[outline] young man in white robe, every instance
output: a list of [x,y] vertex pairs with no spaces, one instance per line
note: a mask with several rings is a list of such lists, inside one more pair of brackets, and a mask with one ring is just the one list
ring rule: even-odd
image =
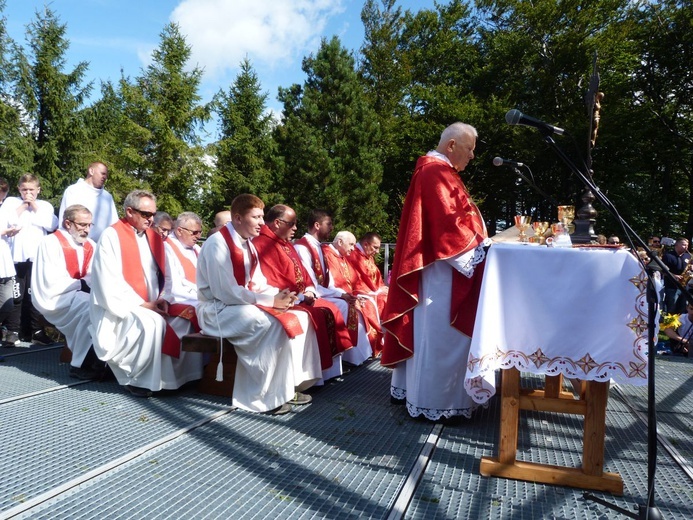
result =
[[118,221],[118,216],[113,197],[104,187],[109,174],[107,166],[101,162],[93,162],[88,166],[85,178],[80,179],[65,190],[59,210],[58,221],[63,222],[65,209],[74,204],[81,204],[89,209],[93,217],[93,223],[88,236],[97,243],[103,230]]
[[128,194],[124,202],[125,217],[104,231],[98,244],[92,265],[91,320],[91,331],[97,356],[108,363],[119,383],[137,397],[150,397],[152,393],[163,389],[172,390],[202,377],[202,356],[197,353],[181,352],[180,342],[167,322],[169,304],[161,297],[165,275],[165,255],[163,239],[151,227],[157,201],[152,193],[142,190],[136,190]]
[[199,216],[192,212],[182,212],[172,224],[171,232],[165,242],[166,256],[166,273],[163,297],[169,304],[169,323],[179,338],[191,332],[199,332],[195,309],[198,303],[197,293],[196,270],[200,247],[197,243],[202,231],[202,222]]
[[232,220],[206,240],[200,252],[197,273],[198,297],[197,318],[204,334],[226,338],[233,344],[238,357],[232,400],[234,406],[251,412],[265,412],[278,415],[291,412],[291,404],[301,405],[310,403],[311,397],[300,392],[321,379],[321,367],[315,332],[306,313],[289,311],[298,297],[287,289],[280,290],[268,285],[255,249],[249,238],[258,236],[264,223],[263,214],[264,203],[255,195],[243,194],[235,198],[231,205]]
[[61,227],[54,233],[43,238],[39,246],[32,274],[32,300],[35,307],[43,314],[46,319],[65,335],[66,343],[72,354],[70,372],[71,377],[85,380],[100,379],[104,374],[104,364],[97,359],[93,351],[91,335],[89,331],[90,320],[89,311],[90,304],[91,262],[96,245],[88,236],[92,221],[92,213],[83,205],[72,205],[66,209]]
[[[349,304],[345,299],[345,291],[335,287],[333,278],[329,277],[321,244],[328,241],[333,228],[332,218],[325,210],[315,209],[309,215],[307,223],[309,231],[293,244],[308,272],[320,298],[323,298],[337,306],[341,313],[346,324],[349,318]],[[359,314],[358,319],[357,341],[353,348],[347,350],[341,354],[343,362],[357,366],[365,362],[373,354],[363,317]]]

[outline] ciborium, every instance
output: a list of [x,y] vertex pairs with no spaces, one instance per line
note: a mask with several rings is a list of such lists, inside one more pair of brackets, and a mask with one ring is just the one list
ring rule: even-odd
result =
[[535,242],[541,245],[545,244],[545,234],[549,227],[549,222],[544,222],[539,221],[531,223],[532,225],[536,239]]
[[526,231],[529,227],[531,222],[531,218],[529,216],[517,215],[513,218],[515,218],[515,225],[519,230],[519,242],[527,242],[528,240],[526,235]]
[[572,226],[573,221],[575,216],[575,207],[568,205],[557,206],[558,212],[558,219],[563,225],[567,234],[570,234]]

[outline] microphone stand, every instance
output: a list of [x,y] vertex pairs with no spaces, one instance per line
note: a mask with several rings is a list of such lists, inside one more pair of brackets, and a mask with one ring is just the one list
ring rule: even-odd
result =
[[621,508],[587,492],[583,494],[584,499],[595,501],[631,518],[646,520],[659,520],[663,518],[654,501],[657,448],[657,431],[655,389],[655,349],[654,340],[656,311],[658,307],[658,300],[652,277],[652,271],[659,270],[682,291],[689,303],[693,303],[693,296],[673,275],[666,266],[642,239],[620,215],[613,204],[588,176],[577,167],[565,153],[557,145],[551,136],[553,130],[539,128],[546,142],[557,154],[569,168],[595,195],[598,200],[609,210],[626,231],[632,246],[634,241],[644,249],[651,261],[646,268],[648,279],[647,285],[648,315],[648,468],[648,491],[646,504],[640,506],[637,514]]

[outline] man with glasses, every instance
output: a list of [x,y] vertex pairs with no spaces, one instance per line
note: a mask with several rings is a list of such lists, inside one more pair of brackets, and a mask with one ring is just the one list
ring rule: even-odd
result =
[[202,377],[202,359],[200,354],[181,352],[180,343],[173,329],[168,326],[168,302],[162,298],[166,269],[164,241],[151,227],[156,209],[156,198],[151,192],[137,189],[127,195],[123,204],[125,216],[103,232],[94,256],[90,316],[95,351],[99,358],[107,362],[120,384],[124,386],[136,397],[150,397],[152,393],[163,389],[172,390]]
[[89,165],[84,178],[69,186],[64,192],[59,211],[59,222],[64,221],[64,213],[67,207],[74,204],[80,204],[88,208],[93,216],[93,223],[88,237],[97,242],[104,229],[118,221],[118,215],[112,196],[104,187],[109,175],[108,167],[102,162],[96,161]]
[[308,313],[314,326],[319,348],[322,373],[322,383],[326,380],[342,375],[341,353],[352,346],[351,340],[343,318],[338,308],[333,304],[317,297],[317,291],[294,246],[291,241],[296,231],[296,212],[286,205],[274,205],[268,212],[259,236],[253,239],[253,243],[257,249],[268,284],[279,289],[287,288],[298,295],[298,301],[294,308]]
[[73,205],[66,208],[61,228],[41,241],[32,273],[32,298],[34,306],[65,336],[67,345],[72,353],[70,372],[71,377],[84,380],[101,379],[105,372],[105,365],[95,355],[92,344],[92,338],[89,330],[90,320],[89,310],[90,304],[91,262],[96,245],[88,236],[92,223],[92,213],[83,205]]
[[202,232],[202,222],[200,217],[192,212],[182,212],[171,227],[173,231],[165,242],[166,256],[166,273],[164,295],[165,300],[169,302],[169,323],[179,338],[193,331],[199,333],[195,310],[198,302],[196,276],[197,260],[200,249],[197,243]]
[[167,212],[161,211],[157,211],[154,216],[153,221],[153,227],[156,232],[166,241],[172,232],[173,231],[174,223],[172,218]]

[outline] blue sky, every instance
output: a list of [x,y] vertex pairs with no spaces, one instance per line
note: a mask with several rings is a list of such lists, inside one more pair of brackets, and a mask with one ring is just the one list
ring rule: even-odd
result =
[[[277,111],[282,108],[276,99],[278,86],[287,87],[295,83],[303,83],[305,76],[301,68],[302,58],[317,50],[322,37],[339,36],[344,47],[357,51],[363,41],[363,28],[360,18],[363,0],[52,0],[7,0],[3,14],[9,36],[26,48],[26,26],[34,20],[36,11],[48,5],[66,26],[70,47],[67,54],[68,70],[80,61],[89,62],[88,80],[95,80],[95,96],[100,94],[99,80],[119,80],[122,69],[126,76],[135,77],[149,61],[152,50],[158,46],[162,29],[171,21],[179,23],[186,40],[192,47],[192,63],[205,68],[200,92],[204,101],[208,101],[220,89],[227,89],[238,73],[238,65],[247,55],[258,75],[263,91],[268,92],[268,108]],[[398,4],[404,9],[434,8],[434,0],[399,0]]]

